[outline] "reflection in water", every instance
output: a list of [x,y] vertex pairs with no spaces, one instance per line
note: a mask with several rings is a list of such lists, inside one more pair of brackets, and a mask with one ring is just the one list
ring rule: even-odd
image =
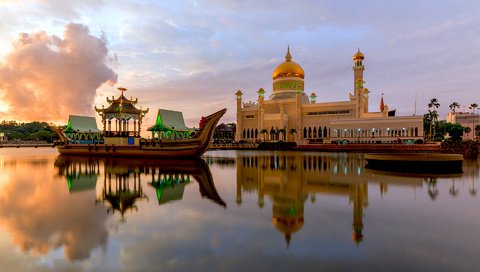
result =
[[242,204],[242,191],[258,191],[258,207],[264,206],[264,195],[270,197],[272,201],[272,223],[285,237],[288,247],[293,233],[301,229],[304,223],[304,203],[309,198],[315,202],[316,194],[342,196],[346,196],[353,205],[353,228],[352,239],[359,244],[363,238],[363,210],[368,204],[368,191],[367,180],[351,182],[350,175],[359,175],[364,171],[361,158],[347,161],[344,156],[320,156],[314,155],[304,156],[299,153],[280,153],[276,154],[242,157],[237,160],[237,203]]
[[[381,195],[387,193],[389,184],[394,184],[402,186],[416,186],[421,187],[424,180],[428,185],[428,193],[433,201],[439,193],[436,187],[437,177],[387,172],[365,169],[363,160],[361,156],[350,156],[340,153],[322,153],[318,155],[297,153],[284,153],[280,152],[267,154],[263,153],[252,156],[242,156],[237,158],[237,193],[236,202],[240,205],[242,201],[242,192],[258,191],[258,207],[264,207],[264,197],[268,196],[272,202],[272,223],[285,237],[288,247],[293,233],[298,232],[304,224],[304,204],[309,198],[313,203],[318,195],[329,195],[347,197],[353,209],[352,230],[352,238],[358,245],[363,239],[363,225],[364,210],[368,205],[368,184],[378,184]],[[455,196],[458,192],[453,181],[450,195]],[[441,175],[439,177],[459,177],[463,174]]]
[[[0,198],[0,223],[10,235],[13,242],[20,251],[38,254],[46,254],[55,249],[63,249],[65,258],[70,261],[87,259],[95,248],[105,249],[108,235],[105,224],[108,217],[102,209],[93,205],[85,205],[85,203],[95,203],[95,191],[88,191],[72,194],[62,186],[58,186],[58,179],[52,178],[51,168],[45,167],[49,164],[19,160],[11,163],[7,162],[3,165],[17,165],[18,170],[1,169],[11,174],[2,183]],[[77,176],[76,173],[69,176],[82,180],[82,176]]]
[[[362,154],[234,151],[208,152],[204,158],[210,167],[202,160],[178,161],[97,159],[58,156],[54,154],[8,158],[0,156],[0,248],[2,268],[9,271],[34,270],[77,271],[149,271],[156,266],[168,271],[255,270],[264,267],[274,270],[290,270],[315,271],[320,263],[329,271],[344,270],[372,271],[379,267],[396,266],[398,270],[445,271],[474,271],[480,238],[477,234],[480,220],[478,189],[479,161],[465,161],[462,175],[425,175],[385,172],[365,169]],[[216,190],[212,178],[222,180],[217,184],[224,198],[235,204],[223,209],[226,205]]]
[[182,200],[185,185],[189,184],[192,176],[199,184],[200,194],[222,206],[227,206],[216,190],[210,170],[204,161],[200,159],[194,160],[166,160],[138,159],[134,160],[118,158],[91,158],[68,156],[59,156],[55,164],[58,169],[58,173],[66,178],[70,192],[95,188],[98,176],[103,172],[103,184],[101,193],[96,202],[104,202],[108,204],[107,212],[119,212],[121,216],[121,221],[125,221],[125,214],[128,210],[133,211],[138,211],[137,202],[143,199],[148,199],[142,188],[141,175],[152,181],[148,184],[155,189],[159,205],[175,200]]
[[63,176],[67,179],[68,188],[71,193],[80,191],[89,190],[94,190],[96,186],[98,176],[100,175],[100,166],[98,161],[89,159],[79,160],[75,162],[70,161],[66,161],[67,159],[59,156],[55,162],[55,167],[57,168],[57,172],[59,176]]

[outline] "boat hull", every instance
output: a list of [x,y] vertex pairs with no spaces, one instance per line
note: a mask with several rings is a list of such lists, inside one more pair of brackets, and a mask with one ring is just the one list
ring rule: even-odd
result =
[[403,171],[419,173],[462,173],[462,168],[463,156],[458,154],[442,154],[420,153],[401,153],[385,154],[378,153],[374,154],[366,154],[365,159],[367,163],[366,167],[372,169],[378,169],[390,171]]
[[158,158],[195,158],[199,157],[204,153],[200,151],[198,146],[186,146],[178,145],[170,147],[157,145],[157,146],[146,147],[135,145],[106,145],[102,144],[96,145],[67,144],[62,146],[57,147],[58,152],[63,155],[91,156],[112,157],[135,157]]

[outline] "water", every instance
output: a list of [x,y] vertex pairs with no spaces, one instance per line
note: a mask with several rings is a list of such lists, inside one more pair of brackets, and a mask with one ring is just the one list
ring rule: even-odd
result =
[[362,154],[235,151],[208,151],[202,161],[168,161],[103,159],[58,157],[55,148],[0,149],[0,262],[4,271],[270,271],[476,271],[480,262],[480,224],[479,161],[464,161],[463,174],[438,176],[380,172],[365,169]]

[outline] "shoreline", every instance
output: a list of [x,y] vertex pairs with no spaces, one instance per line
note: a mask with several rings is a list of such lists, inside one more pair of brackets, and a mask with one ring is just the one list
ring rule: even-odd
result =
[[30,143],[26,144],[0,144],[0,148],[15,148],[28,147],[32,147],[36,148],[39,147],[49,147],[53,148],[52,144],[46,143]]

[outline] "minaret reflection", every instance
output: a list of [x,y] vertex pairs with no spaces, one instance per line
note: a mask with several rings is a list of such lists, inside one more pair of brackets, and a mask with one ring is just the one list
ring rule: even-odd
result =
[[264,195],[268,196],[272,203],[272,222],[276,229],[284,235],[288,247],[294,233],[300,231],[304,224],[304,205],[308,198],[312,202],[323,195],[346,196],[353,205],[353,230],[352,239],[358,244],[363,240],[363,216],[364,208],[368,206],[368,182],[358,178],[364,171],[362,158],[348,157],[343,154],[313,155],[305,155],[301,153],[278,152],[271,154],[241,157],[237,159],[237,204],[242,204],[242,192],[258,191],[258,206],[262,207],[264,203]]

